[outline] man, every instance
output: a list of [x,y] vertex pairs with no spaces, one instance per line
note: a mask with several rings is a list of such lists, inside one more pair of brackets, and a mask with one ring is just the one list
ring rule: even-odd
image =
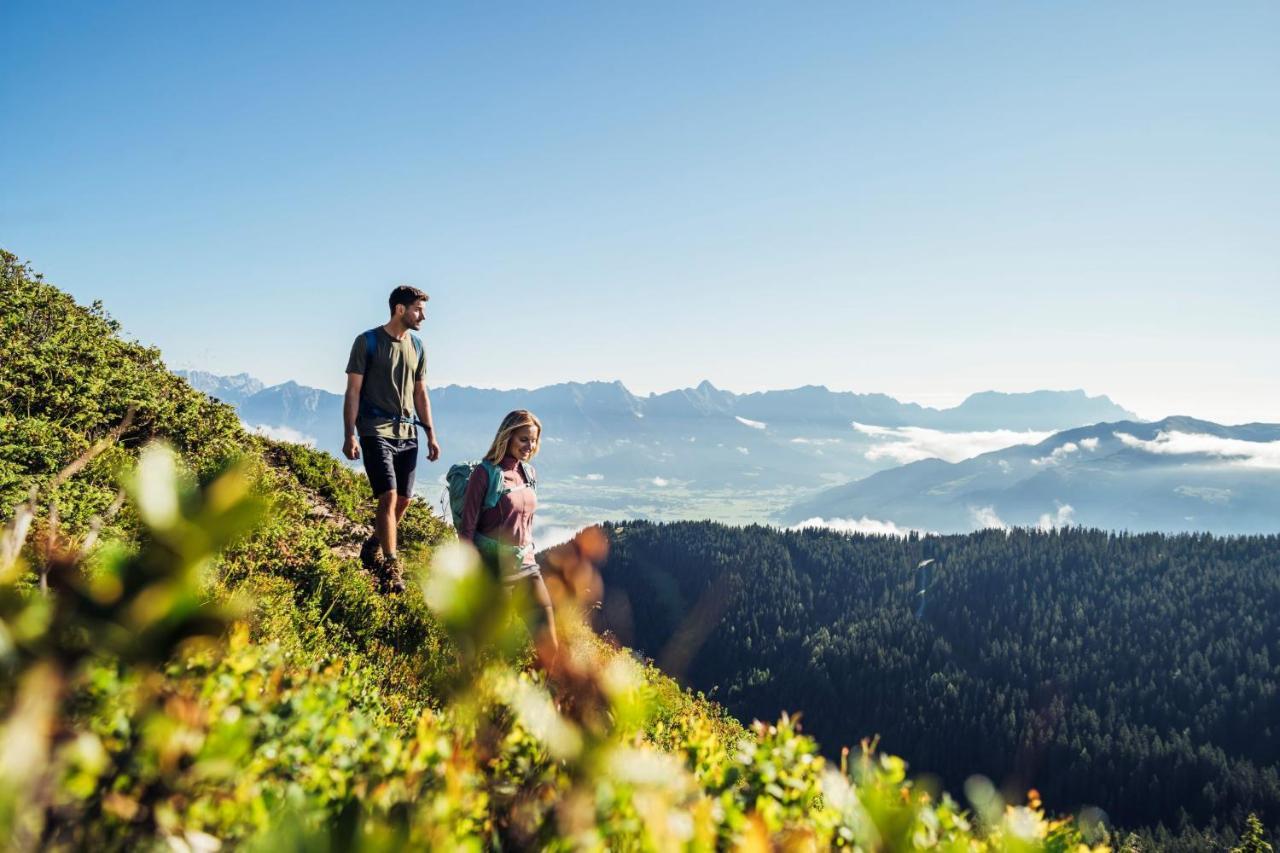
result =
[[390,321],[357,337],[352,346],[346,368],[347,380],[343,410],[344,426],[344,455],[353,460],[361,457],[378,503],[373,536],[365,542],[361,552],[362,562],[373,571],[385,591],[398,592],[404,589],[403,573],[397,553],[397,528],[411,497],[418,452],[417,425],[425,427],[428,460],[436,462],[441,452],[435,436],[426,384],[426,357],[421,343],[411,332],[421,328],[429,295],[416,288],[398,285],[389,295]]

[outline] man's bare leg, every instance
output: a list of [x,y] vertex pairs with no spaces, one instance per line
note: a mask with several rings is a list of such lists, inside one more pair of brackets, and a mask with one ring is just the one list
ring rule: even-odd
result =
[[397,544],[396,536],[399,517],[397,510],[398,496],[393,489],[379,495],[375,519],[375,529],[384,557],[390,558],[396,554]]
[[383,517],[385,513],[384,499],[386,495],[379,496],[379,503],[375,518],[375,533],[372,541],[376,543],[374,547],[380,547],[380,543],[384,541],[390,541],[394,549],[397,544],[398,525],[402,519],[410,502],[410,498],[390,492],[395,497],[393,513],[392,531],[389,537],[385,534],[385,521]]

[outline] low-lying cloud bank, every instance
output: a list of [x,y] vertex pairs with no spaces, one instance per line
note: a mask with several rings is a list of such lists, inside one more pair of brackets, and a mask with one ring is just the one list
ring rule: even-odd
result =
[[1223,505],[1230,503],[1233,493],[1232,489],[1212,487],[1183,485],[1175,488],[1174,493],[1187,497],[1198,499],[1210,504]]
[[[1059,503],[1053,512],[1042,513],[1037,520],[1036,528],[1043,531],[1048,531],[1069,526],[1074,522],[1075,510],[1070,504]],[[1001,518],[993,505],[969,507],[970,518],[976,529],[995,529],[1007,531],[1011,529],[1011,525]]]
[[901,528],[891,521],[876,520],[864,516],[858,520],[837,518],[827,519],[813,517],[785,529],[798,530],[808,528],[823,528],[839,532],[894,536],[904,537],[913,532],[921,534],[925,532],[911,528]]
[[1079,452],[1082,446],[1091,451],[1096,450],[1098,443],[1096,439],[1086,439],[1078,444],[1074,442],[1067,442],[1056,448],[1047,456],[1031,460],[1034,466],[1055,466],[1072,454]]
[[1048,456],[1038,458],[1032,460],[1032,464],[1038,466],[1049,466],[1057,464],[1071,454],[1078,452],[1079,446],[1073,442],[1067,442],[1053,450]]
[[1280,470],[1280,441],[1258,442],[1227,438],[1207,434],[1159,431],[1154,439],[1147,440],[1122,432],[1114,433],[1115,437],[1129,447],[1153,454],[1174,456],[1187,455],[1198,455],[1215,457],[1236,467],[1266,470]]
[[538,550],[549,548],[570,540],[581,530],[590,524],[572,525],[552,520],[545,524],[540,524],[535,521],[533,536],[535,546]]
[[978,529],[995,529],[1008,530],[1010,526],[1000,518],[993,506],[985,506],[981,507],[969,507],[971,520]]
[[317,443],[316,439],[288,426],[274,426],[265,424],[253,425],[242,422],[245,428],[251,432],[271,439],[303,445],[309,447],[316,447]]
[[918,427],[882,427],[853,422],[852,426],[858,432],[882,441],[864,454],[871,461],[887,458],[905,464],[931,458],[938,458],[950,462],[957,462],[986,453],[1021,444],[1036,444],[1051,436],[1053,432],[999,430],[967,432],[950,432]]
[[1074,508],[1068,504],[1060,504],[1054,514],[1045,513],[1040,516],[1037,525],[1038,529],[1046,531],[1068,526],[1072,523],[1074,516]]

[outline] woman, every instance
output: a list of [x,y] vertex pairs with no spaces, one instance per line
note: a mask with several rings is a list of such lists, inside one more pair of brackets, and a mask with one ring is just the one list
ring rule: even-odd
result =
[[[534,554],[532,534],[533,518],[537,504],[535,487],[536,476],[529,462],[539,451],[541,422],[528,410],[516,410],[505,416],[482,464],[475,467],[467,483],[458,532],[459,538],[475,545],[488,565],[501,579],[508,594],[521,585],[535,605],[531,618],[527,618],[530,633],[536,638],[539,629],[545,629],[554,650],[558,650],[552,603]],[[497,502],[485,508],[491,486],[496,486]],[[494,482],[495,468],[501,479]]]

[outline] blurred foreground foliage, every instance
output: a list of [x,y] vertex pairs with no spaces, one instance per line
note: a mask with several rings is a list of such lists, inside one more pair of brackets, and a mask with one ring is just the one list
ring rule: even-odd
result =
[[791,718],[745,732],[716,709],[588,631],[570,578],[589,576],[599,545],[587,532],[560,566],[563,645],[558,653],[537,646],[541,669],[524,666],[529,650],[520,619],[470,551],[457,543],[439,548],[417,591],[382,605],[430,604],[419,624],[438,634],[438,666],[402,672],[379,662],[400,652],[376,641],[379,621],[324,631],[339,596],[315,626],[329,640],[300,633],[309,618],[282,584],[202,582],[198,568],[218,566],[218,549],[236,536],[241,554],[261,534],[264,502],[241,465],[198,489],[182,482],[173,454],[155,446],[145,452],[130,492],[144,527],[139,543],[83,553],[68,545],[32,554],[34,568],[51,563],[47,595],[17,582],[32,569],[22,558],[6,566],[3,589],[4,665],[12,678],[1,741],[0,828],[19,849],[144,849],[150,845],[206,851],[231,842],[266,849],[357,849],[535,847],[557,849],[689,849],[852,846],[868,849],[1074,849],[1080,835],[1070,822],[1047,820],[1035,802],[1013,809],[979,797],[985,822],[907,781],[901,760],[865,751],[844,769],[828,768]]
[[591,632],[584,616],[599,600],[604,537],[590,530],[554,554],[546,575],[557,598],[561,648],[529,640],[517,610],[437,518],[415,502],[404,524],[405,549],[420,581],[401,596],[381,597],[354,554],[370,520],[363,480],[323,453],[247,435],[230,409],[191,390],[163,367],[158,352],[125,341],[99,306],[83,309],[6,253],[0,255],[0,500],[0,779],[0,835],[14,849],[489,849],[649,849],[1078,850],[1089,833],[1103,847],[1106,831],[1046,816],[1037,797],[1009,805],[980,778],[967,787],[971,811],[906,774],[905,763],[866,744],[832,767],[791,717],[745,729],[721,709]]

